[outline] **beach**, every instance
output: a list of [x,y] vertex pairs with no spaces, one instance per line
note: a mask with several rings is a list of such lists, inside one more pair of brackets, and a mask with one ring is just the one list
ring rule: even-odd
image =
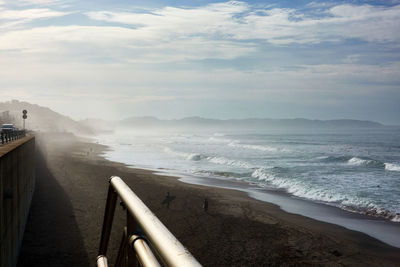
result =
[[[400,249],[392,247],[362,233],[349,230],[343,227],[318,221],[299,215],[284,212],[278,206],[251,198],[245,192],[185,183],[181,182],[177,177],[166,175],[158,175],[148,170],[131,168],[123,164],[106,160],[102,155],[108,148],[104,146],[66,134],[43,134],[38,136],[37,141],[40,147],[37,151],[37,182],[19,259],[18,266],[94,266],[99,244],[109,179],[112,175],[121,177],[166,226],[197,259],[203,266],[292,266],[303,265],[344,266],[399,266],[400,258]],[[123,209],[118,207],[114,222],[108,255],[110,264],[114,262],[126,218]],[[168,194],[175,197],[168,206],[162,203]],[[207,212],[203,207],[205,198],[208,202]]]

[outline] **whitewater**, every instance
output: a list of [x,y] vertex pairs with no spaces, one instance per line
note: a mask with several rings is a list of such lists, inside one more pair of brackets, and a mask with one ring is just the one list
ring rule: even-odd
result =
[[177,133],[171,132],[155,132],[121,131],[97,137],[99,142],[112,148],[105,155],[107,159],[124,163],[134,167],[162,170],[168,172],[199,176],[211,181],[221,179],[244,182],[260,188],[285,192],[293,197],[337,207],[344,210],[400,223],[400,132],[398,128],[382,128],[384,129],[343,131],[335,133],[319,131],[295,133],[279,132],[247,131],[213,132],[209,131]]

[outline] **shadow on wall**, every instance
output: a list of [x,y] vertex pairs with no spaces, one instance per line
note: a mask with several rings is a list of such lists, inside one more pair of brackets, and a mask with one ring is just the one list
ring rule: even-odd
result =
[[41,151],[37,148],[36,155],[36,190],[33,197],[30,214],[28,220],[19,257],[18,266],[22,267],[25,266],[89,266],[89,262],[87,253],[84,247],[83,239],[75,218],[71,202],[63,189],[47,167],[45,159]]

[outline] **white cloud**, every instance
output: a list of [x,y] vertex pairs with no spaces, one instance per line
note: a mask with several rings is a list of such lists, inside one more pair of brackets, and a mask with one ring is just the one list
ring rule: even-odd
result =
[[12,32],[13,30],[20,29],[27,26],[33,21],[41,19],[45,19],[59,17],[69,14],[68,12],[62,12],[46,8],[19,9],[17,10],[13,9],[9,9],[0,7],[0,22],[1,20],[0,28],[3,32],[5,31]]
[[61,12],[45,8],[37,8],[39,9],[35,9],[13,10],[2,10],[0,14],[0,19],[7,20],[20,20],[29,21],[37,19],[55,17],[63,16],[69,13],[64,12]]
[[35,6],[46,5],[54,5],[59,3],[61,1],[59,0],[13,0],[8,2],[11,2],[20,6],[35,5]]
[[333,2],[316,2],[314,1],[309,3],[305,6],[311,8],[324,8],[331,7],[336,5],[336,3],[332,1]]
[[194,8],[178,8],[166,7],[147,14],[137,13],[103,11],[86,13],[90,19],[134,25],[137,32],[146,37],[157,36],[161,39],[176,36],[187,38],[198,35],[205,35],[209,38],[230,38],[242,40],[253,39],[259,39],[275,44],[308,43],[317,43],[327,41],[336,41],[348,38],[357,38],[368,41],[400,41],[400,6],[390,7],[376,7],[368,5],[338,5],[322,11],[322,17],[314,18],[293,9],[272,8],[256,9],[242,2],[231,1],[226,3],[212,4],[206,6]]
[[117,62],[170,62],[207,59],[232,59],[256,53],[258,48],[263,46],[256,39],[278,45],[317,43],[328,41],[338,41],[348,38],[357,38],[368,41],[388,42],[400,42],[400,6],[389,8],[368,6],[338,5],[324,10],[324,16],[320,18],[312,18],[293,9],[265,8],[257,9],[245,3],[232,1],[193,8],[185,8],[167,7],[147,13],[100,11],[85,13],[90,19],[122,24],[118,26],[80,26],[76,25],[35,27],[27,29],[6,30],[33,20],[67,15],[67,13],[44,8],[19,10],[3,10],[0,14],[0,19],[7,21],[0,26],[5,31],[0,37],[0,50],[12,50],[30,54],[38,58],[58,60],[63,56],[69,61],[79,57],[83,60],[98,60],[104,58]]
[[138,62],[163,62],[178,61],[192,59],[216,58],[223,59],[235,58],[249,53],[256,50],[252,44],[239,44],[226,40],[213,40],[200,37],[195,37],[190,39],[174,40],[153,40],[153,38],[147,38],[133,29],[121,27],[116,27],[104,26],[100,27],[92,26],[54,26],[52,27],[43,27],[24,30],[13,31],[0,35],[0,50],[16,50],[23,53],[28,53],[42,57],[42,61],[48,55],[58,60],[57,56],[74,55],[80,55],[84,59],[88,59],[102,57],[110,57],[117,61]]
[[361,55],[359,54],[351,54],[353,55],[349,55],[344,59],[341,61],[344,63],[348,63],[352,64],[357,63],[360,59]]

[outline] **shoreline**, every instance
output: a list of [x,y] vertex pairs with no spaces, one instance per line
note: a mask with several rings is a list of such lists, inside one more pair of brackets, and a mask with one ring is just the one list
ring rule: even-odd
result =
[[[242,181],[237,181],[230,177],[226,179],[218,177],[206,177],[173,170],[163,169],[156,169],[139,166],[129,165],[123,162],[114,161],[105,157],[105,153],[100,156],[108,161],[123,164],[125,167],[142,171],[148,171],[155,175],[172,177],[183,183],[204,186],[214,188],[219,188],[244,192],[250,198],[277,206],[284,212],[309,218],[320,222],[327,223],[343,227],[351,231],[361,232],[386,244],[400,249],[400,224],[387,219],[368,215],[350,211],[331,205],[324,203],[319,203],[315,201],[294,196],[289,193],[276,189],[267,189]],[[107,147],[106,151],[112,149],[109,145],[100,144]]]
[[[206,177],[173,170],[148,168],[143,166],[138,166],[128,165],[123,162],[114,161],[108,158],[104,155],[100,155],[106,160],[123,164],[128,168],[150,171],[151,173],[156,175],[173,177],[184,183],[198,185],[215,188],[221,188],[245,192],[250,198],[276,205],[285,212],[295,214],[317,220],[323,222],[330,223],[347,228],[347,229],[361,232],[379,240],[389,245],[400,248],[400,223],[387,219],[350,211],[328,204],[294,196],[289,193],[275,189],[268,189],[242,181],[237,181],[229,177],[225,179],[221,177]],[[102,144],[108,148],[104,151],[113,150],[110,146]]]
[[265,189],[256,186],[246,185],[232,181],[223,182],[217,185],[210,179],[199,177],[183,177],[178,180],[183,182],[213,187],[217,187],[241,191],[246,193],[251,198],[276,205],[286,212],[303,216],[323,222],[330,223],[344,227],[350,230],[362,232],[387,244],[395,247],[400,248],[400,225],[396,222],[381,218],[362,214],[345,210],[335,206],[331,206],[324,203],[319,203],[311,200],[299,198],[282,191]]
[[[318,221],[302,216],[285,212],[276,205],[251,198],[244,192],[184,183],[176,177],[157,175],[148,170],[130,168],[121,163],[109,161],[103,157],[106,146],[80,140],[70,136],[62,138],[58,134],[53,138],[41,138],[44,172],[39,168],[37,175],[38,181],[26,230],[18,266],[55,266],[68,263],[72,266],[94,266],[100,236],[109,177],[113,175],[120,176],[185,247],[205,266],[248,266],[307,265],[396,266],[400,260],[400,249],[385,244],[360,232],[352,231],[336,225]],[[117,208],[113,226],[108,255],[110,262],[114,262],[115,254],[118,249],[123,225],[126,219],[122,209]],[[168,208],[162,203],[167,192],[176,197]],[[50,208],[55,209],[60,205],[64,205],[64,211],[56,216],[51,212],[46,211]],[[205,212],[202,206],[206,197],[210,208]]]

